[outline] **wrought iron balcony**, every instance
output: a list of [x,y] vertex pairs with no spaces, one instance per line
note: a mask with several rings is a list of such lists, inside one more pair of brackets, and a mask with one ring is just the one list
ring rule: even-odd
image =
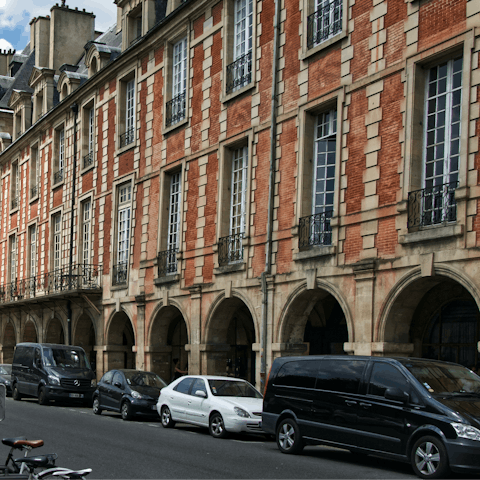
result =
[[127,283],[127,276],[128,266],[126,262],[124,263],[120,263],[116,265],[113,266],[113,272],[112,285],[116,286],[121,285],[126,285]]
[[316,245],[322,245],[327,246],[332,244],[332,233],[330,221],[333,215],[333,210],[329,210],[327,211],[300,218],[299,225],[299,249],[307,249]]
[[130,128],[124,133],[120,135],[120,148],[124,147],[134,142],[135,138],[135,132],[134,128]]
[[223,237],[219,239],[218,248],[218,256],[220,265],[225,265],[233,263],[242,262],[243,260],[243,233],[239,233],[239,234]]
[[252,53],[251,51],[238,59],[234,62],[227,66],[226,73],[226,92],[227,94],[239,89],[248,84],[252,81]]
[[94,157],[93,152],[89,152],[88,154],[83,157],[83,169],[85,169],[93,165],[94,159]]
[[186,118],[186,91],[173,98],[173,99],[166,103],[166,127],[172,126]]
[[39,189],[38,190],[38,185],[35,185],[31,187],[30,196],[32,198],[37,197]]
[[17,196],[11,199],[11,209],[13,210],[18,208],[19,206],[19,197]]
[[55,185],[63,181],[64,179],[64,173],[63,169],[61,169],[54,173],[54,177],[53,181],[54,185]]
[[411,192],[408,195],[408,227],[409,229],[434,225],[443,224],[456,221],[457,207],[455,197],[455,191],[459,182],[453,182]]
[[334,0],[329,3],[312,14],[308,16],[307,23],[307,47],[310,49],[320,44],[338,33],[342,31],[343,0]]
[[162,277],[173,274],[177,274],[177,256],[178,248],[174,248],[176,249],[172,249],[160,252],[159,251],[157,259],[158,261],[158,277]]
[[67,266],[42,274],[37,275],[0,286],[0,304],[22,300],[37,299],[43,297],[80,290],[101,290],[101,280],[102,268],[96,265],[78,264],[74,264],[71,269]]

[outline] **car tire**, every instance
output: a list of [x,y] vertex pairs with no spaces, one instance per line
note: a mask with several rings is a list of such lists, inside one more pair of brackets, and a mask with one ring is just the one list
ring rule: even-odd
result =
[[49,403],[49,399],[48,399],[45,387],[41,386],[38,392],[38,403],[41,405],[48,405]]
[[100,406],[100,402],[98,397],[95,397],[93,401],[93,404],[92,409],[94,414],[97,415],[101,415],[102,411],[102,409]]
[[164,405],[161,409],[161,422],[163,427],[166,428],[172,428],[175,426],[175,422],[172,418],[171,413],[168,407]]
[[131,419],[132,417],[132,409],[130,404],[128,401],[124,401],[121,405],[121,416],[124,421],[127,421]]
[[445,447],[440,439],[434,436],[423,436],[415,442],[411,451],[411,464],[416,475],[421,478],[430,479],[442,478],[448,475],[450,470],[449,466],[448,455]]
[[16,401],[20,401],[22,397],[21,396],[20,391],[19,393],[17,385],[16,383],[13,387],[12,394],[13,399]]
[[214,412],[211,416],[209,422],[209,430],[211,435],[215,438],[225,438],[227,435],[227,431],[226,431],[222,415],[218,412]]
[[301,435],[300,430],[296,422],[291,418],[284,418],[279,425],[277,429],[276,438],[277,446],[282,453],[289,454],[296,454],[301,452],[304,447],[304,442]]

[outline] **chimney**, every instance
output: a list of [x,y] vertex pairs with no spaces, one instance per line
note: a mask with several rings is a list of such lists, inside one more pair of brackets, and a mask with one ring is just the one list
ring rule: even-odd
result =
[[51,8],[50,37],[49,68],[58,72],[60,67],[64,64],[68,64],[72,65],[76,64],[83,54],[83,48],[85,44],[95,38],[95,14],[75,9],[71,9],[67,6],[63,6],[64,1],[61,6],[56,5]]
[[35,66],[41,68],[48,68],[50,44],[50,23],[51,21],[49,16],[45,17],[37,17],[34,22],[33,26],[31,26],[31,38],[32,36],[32,27],[33,29],[34,42],[35,50]]
[[0,50],[0,76],[10,76],[9,73],[9,69],[10,63],[15,53],[15,50]]

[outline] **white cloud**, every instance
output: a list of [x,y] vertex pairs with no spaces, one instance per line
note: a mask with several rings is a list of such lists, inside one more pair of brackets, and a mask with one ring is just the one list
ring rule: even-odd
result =
[[11,43],[4,39],[0,39],[0,50],[7,50],[14,49]]

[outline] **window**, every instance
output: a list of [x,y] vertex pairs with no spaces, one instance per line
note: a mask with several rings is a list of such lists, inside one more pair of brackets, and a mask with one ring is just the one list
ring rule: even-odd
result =
[[121,95],[122,97],[120,101],[121,105],[120,117],[122,120],[120,127],[121,131],[119,148],[123,148],[134,143],[135,139],[135,110],[136,106],[135,97],[135,78],[133,77],[121,81]]
[[84,125],[83,134],[83,150],[84,152],[82,165],[82,169],[86,169],[93,165],[94,161],[94,141],[95,129],[94,116],[95,112],[93,104],[84,108],[83,113]]
[[56,155],[53,181],[53,185],[60,183],[64,180],[65,154],[65,131],[63,127],[55,132],[55,155]]
[[408,393],[410,389],[406,378],[398,369],[391,365],[383,363],[375,363],[373,367],[367,394],[383,397],[387,388],[397,388]]
[[11,235],[9,241],[9,264],[10,282],[15,285],[17,276],[16,269],[16,237],[15,235]]
[[60,213],[53,215],[52,221],[52,225],[53,235],[52,239],[53,257],[53,270],[58,274],[61,267],[61,250],[62,236],[61,215]]
[[11,194],[11,210],[15,210],[19,208],[20,194],[20,167],[18,161],[12,162]]
[[319,363],[317,360],[307,361],[296,361],[288,362],[283,365],[274,379],[274,384],[278,386],[305,388],[314,388],[315,386],[316,378],[319,367]]
[[131,45],[136,42],[141,38],[142,34],[142,5],[140,5],[132,11],[127,17],[128,31],[128,40],[129,40],[128,44]]
[[130,183],[119,186],[118,193],[117,235],[116,265],[114,265],[113,278],[113,285],[125,285],[127,281],[127,270],[129,254],[131,215],[131,184]]
[[343,0],[315,0],[315,12],[311,15],[309,15],[307,25],[307,39],[308,49],[317,46],[335,36],[342,31],[343,9]]
[[424,75],[422,79],[425,83],[424,87],[422,156],[420,176],[422,180],[421,189],[412,191],[408,195],[408,229],[424,227],[456,221],[457,211],[455,196],[455,191],[458,185],[460,162],[461,109],[462,95],[463,55],[455,57],[424,70]]
[[39,153],[37,147],[31,147],[30,170],[30,198],[33,199],[39,196],[39,192],[40,168]]
[[173,126],[186,118],[186,99],[187,77],[187,37],[185,37],[173,45],[172,77],[171,92],[171,100],[166,103],[166,127]]
[[82,264],[85,266],[90,263],[91,242],[90,238],[91,226],[91,200],[87,200],[82,203]]
[[207,391],[205,383],[203,379],[197,378],[193,384],[191,391],[191,394],[194,395],[197,391],[201,391],[205,393],[207,396]]
[[37,270],[37,229],[36,225],[31,225],[28,230],[29,240],[29,273],[30,277],[36,276]]
[[362,360],[323,360],[319,369],[318,377],[315,389],[333,391],[352,394],[357,393],[362,379],[364,370],[367,362]]
[[174,388],[174,390],[180,393],[188,394],[189,391],[192,384],[195,379],[196,378],[189,377],[185,379],[184,379],[177,384]]
[[106,384],[110,384],[112,383],[112,379],[114,374],[114,371],[110,371],[106,373],[105,373],[101,380],[101,382]]
[[252,48],[253,26],[253,0],[235,0],[234,5],[234,34],[233,57],[233,62],[227,66],[227,78],[226,93],[229,94],[251,83],[252,79]]

